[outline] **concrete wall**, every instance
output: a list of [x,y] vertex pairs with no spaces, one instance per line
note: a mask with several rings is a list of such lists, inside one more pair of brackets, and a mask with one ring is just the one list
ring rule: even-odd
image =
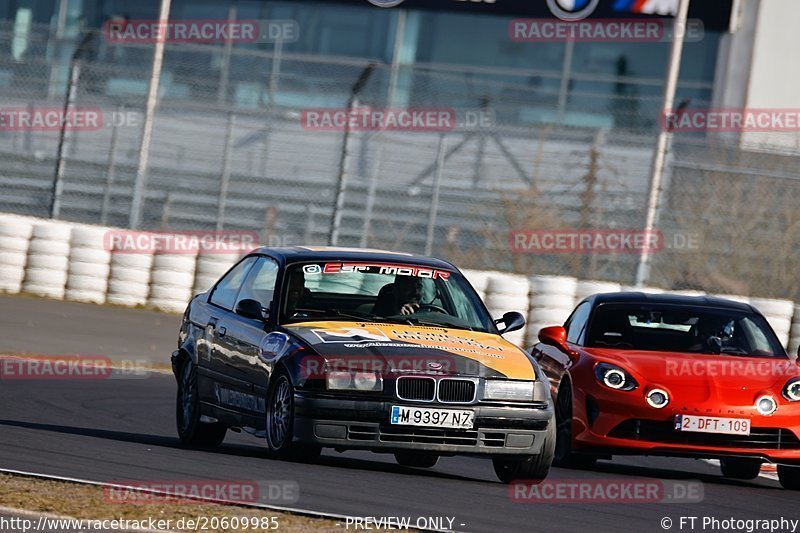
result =
[[[795,0],[741,0],[739,17],[730,34],[723,39],[716,76],[713,108],[777,109],[800,110],[800,63],[796,59],[796,54],[800,47],[800,3]],[[762,146],[766,148],[800,149],[800,132],[747,132],[740,135],[741,143],[749,147]]]

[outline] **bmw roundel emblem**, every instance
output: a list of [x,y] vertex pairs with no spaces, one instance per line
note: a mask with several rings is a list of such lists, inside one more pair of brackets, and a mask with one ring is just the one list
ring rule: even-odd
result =
[[395,7],[399,5],[405,1],[403,0],[368,0],[370,3],[379,7],[388,8]]
[[596,9],[601,0],[547,0],[548,7],[555,16],[566,21],[576,21],[584,19],[590,16]]
[[310,265],[305,265],[303,268],[304,273],[313,275],[322,273],[322,269],[323,270],[321,266],[317,264],[308,264]]

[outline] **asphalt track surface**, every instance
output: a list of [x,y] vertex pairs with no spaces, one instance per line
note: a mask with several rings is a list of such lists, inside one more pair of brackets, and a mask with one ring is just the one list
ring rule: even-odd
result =
[[[465,531],[663,531],[662,518],[672,519],[671,531],[713,531],[702,527],[702,518],[754,520],[800,519],[800,493],[782,490],[775,481],[764,479],[744,483],[722,479],[716,468],[701,461],[660,458],[622,458],[600,463],[594,471],[552,469],[550,479],[609,482],[641,480],[701,481],[705,495],[701,503],[520,503],[511,500],[508,487],[497,482],[489,460],[465,457],[443,458],[433,470],[398,467],[390,455],[326,451],[314,465],[267,459],[260,438],[230,432],[221,448],[211,451],[185,449],[179,444],[174,427],[175,384],[170,374],[151,374],[133,379],[60,380],[0,380],[0,468],[105,482],[189,480],[292,481],[299,486],[299,500],[289,506],[318,512],[364,517],[453,517],[453,529]],[[0,299],[0,352],[77,353],[100,355],[111,349],[116,357],[145,357],[166,362],[174,341],[178,317],[25,298],[4,297]],[[680,525],[681,517],[699,517],[694,529]]]

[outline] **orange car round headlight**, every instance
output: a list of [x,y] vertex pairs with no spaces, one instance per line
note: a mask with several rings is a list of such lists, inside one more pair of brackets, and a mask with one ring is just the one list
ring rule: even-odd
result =
[[765,416],[771,415],[777,411],[778,407],[776,400],[771,396],[762,396],[757,400],[756,405],[757,411],[761,414]]
[[784,395],[789,401],[796,402],[800,401],[800,378],[796,378],[788,383],[784,389]]
[[670,400],[669,395],[666,391],[659,389],[653,389],[647,394],[646,399],[647,403],[652,407],[659,409],[666,407],[669,403]]
[[598,381],[610,389],[622,391],[633,391],[639,386],[635,379],[627,372],[621,368],[608,363],[598,363],[595,368],[595,375]]

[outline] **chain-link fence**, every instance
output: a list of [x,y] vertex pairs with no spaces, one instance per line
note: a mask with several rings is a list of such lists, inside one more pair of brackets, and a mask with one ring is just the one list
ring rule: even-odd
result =
[[[168,44],[145,182],[141,229],[257,229],[266,244],[328,244],[339,186],[344,181],[337,244],[433,253],[466,268],[506,270],[529,274],[560,274],[632,284],[639,254],[568,246],[557,253],[532,245],[531,236],[577,231],[593,236],[636,234],[644,229],[651,161],[660,123],[659,80],[603,79],[613,90],[594,93],[556,72],[376,64],[354,103],[358,108],[451,109],[456,125],[443,131],[374,131],[310,128],[304,117],[309,109],[345,109],[353,87],[370,61],[283,53],[279,47],[232,47],[221,44]],[[85,34],[82,51],[71,66],[67,56],[77,44],[52,39],[47,28],[32,28],[23,53],[11,46],[0,59],[0,106],[6,109],[63,108],[70,76],[75,80],[70,109],[94,109],[102,113],[100,127],[65,131],[59,167],[59,130],[0,127],[0,211],[48,217],[52,211],[55,175],[60,171],[59,218],[128,228],[139,166],[145,101],[152,60],[152,45],[105,43],[101,33]],[[654,255],[650,285],[769,297],[800,298],[797,270],[800,215],[797,211],[799,154],[750,149],[701,134],[682,133],[674,135],[657,225],[661,243]],[[599,117],[595,127],[571,127],[569,116]],[[14,41],[13,27],[0,27],[2,41]],[[515,246],[514,235],[526,237]]]

